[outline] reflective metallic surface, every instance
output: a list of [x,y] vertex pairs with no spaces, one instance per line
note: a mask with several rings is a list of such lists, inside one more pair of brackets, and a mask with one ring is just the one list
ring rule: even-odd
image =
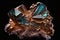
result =
[[29,11],[28,9],[27,11],[27,8],[23,5],[21,5],[15,8],[10,11],[9,10],[8,16],[10,17],[9,22],[5,27],[5,32],[9,33],[11,36],[11,34],[15,34],[20,38],[28,37],[41,36],[45,38],[47,39],[45,40],[49,40],[51,37],[52,35],[53,37],[54,32],[52,20],[53,19],[51,15],[50,15],[48,10],[47,9],[46,5],[42,4],[44,3],[38,2],[37,3],[31,6]]

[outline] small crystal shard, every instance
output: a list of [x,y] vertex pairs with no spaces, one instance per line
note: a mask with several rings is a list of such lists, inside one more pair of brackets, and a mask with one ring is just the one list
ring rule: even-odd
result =
[[43,5],[45,4],[42,4],[38,5],[34,13],[34,17],[36,15],[38,15],[43,11],[45,6]]

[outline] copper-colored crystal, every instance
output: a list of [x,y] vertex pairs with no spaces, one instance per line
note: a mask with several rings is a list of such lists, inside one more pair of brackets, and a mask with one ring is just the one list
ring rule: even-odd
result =
[[[52,38],[50,37],[53,36],[54,32],[52,20],[53,19],[51,15],[50,16],[48,9],[47,11],[47,7],[43,4],[44,3],[38,2],[29,8],[31,9],[29,10],[23,5],[21,5],[13,9],[8,13],[9,15],[8,16],[10,17],[9,22],[10,23],[6,25],[5,30],[7,33],[11,34],[15,34],[20,38],[25,37],[29,36],[27,37],[37,36],[41,36],[47,39],[48,39]],[[16,12],[17,14],[14,13]],[[15,11],[15,10],[16,10],[17,11]],[[19,14],[18,15],[18,13],[19,13]],[[42,35],[39,35],[40,34]]]

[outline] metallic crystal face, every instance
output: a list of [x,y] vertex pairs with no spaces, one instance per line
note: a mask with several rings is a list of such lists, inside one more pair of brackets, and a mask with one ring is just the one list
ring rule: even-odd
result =
[[47,8],[43,3],[39,2],[35,3],[37,4],[31,5],[30,10],[26,10],[28,9],[23,5],[21,5],[11,10],[10,10],[8,14],[10,15],[8,15],[10,18],[9,22],[5,27],[5,32],[10,33],[8,34],[13,34],[17,35],[20,39],[26,37],[32,37],[37,36],[41,36],[45,38],[46,38],[46,40],[50,39],[51,37],[52,35],[53,37],[54,32],[52,20],[52,16],[50,15],[48,10],[47,9]]
[[44,11],[42,15],[41,14],[39,15],[33,16],[33,18],[39,18],[43,19],[47,17],[48,15],[48,11]]
[[39,4],[36,9],[34,13],[34,15],[38,15],[43,11],[45,6],[43,5],[45,4]]
[[15,16],[18,16],[21,12],[19,10],[15,9]]
[[24,25],[29,25],[29,23],[25,18],[23,15],[22,17],[17,20],[22,23]]

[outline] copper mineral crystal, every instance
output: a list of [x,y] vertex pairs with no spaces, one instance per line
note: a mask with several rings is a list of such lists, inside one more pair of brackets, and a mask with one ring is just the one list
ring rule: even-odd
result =
[[9,22],[5,27],[5,32],[9,33],[10,35],[13,34],[17,35],[20,39],[26,37],[32,37],[37,36],[41,36],[45,38],[46,38],[46,40],[50,39],[51,37],[52,35],[53,37],[54,32],[52,20],[53,19],[51,15],[50,15],[48,10],[47,9],[46,5],[42,4],[44,3],[38,2],[35,4],[33,4],[31,5],[29,10],[23,5],[24,4],[20,5],[17,7],[13,9],[8,12],[8,16],[10,17]]

